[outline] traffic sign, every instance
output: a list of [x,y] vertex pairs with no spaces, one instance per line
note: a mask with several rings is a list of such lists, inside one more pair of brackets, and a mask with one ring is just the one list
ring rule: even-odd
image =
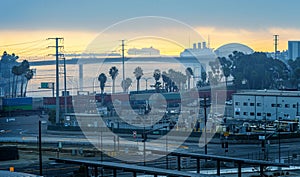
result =
[[54,84],[53,82],[41,82],[41,84],[40,88],[43,89],[52,89]]

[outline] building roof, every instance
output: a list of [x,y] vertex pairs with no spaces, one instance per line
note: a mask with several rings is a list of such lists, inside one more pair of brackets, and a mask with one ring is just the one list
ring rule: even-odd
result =
[[254,91],[243,91],[238,93],[232,94],[235,95],[243,95],[260,96],[276,96],[293,97],[300,97],[300,91],[289,91],[273,90],[256,90]]
[[215,53],[220,57],[227,57],[235,51],[241,52],[245,54],[251,54],[255,51],[254,50],[246,45],[239,43],[228,43],[230,44],[226,44],[221,46],[215,50]]

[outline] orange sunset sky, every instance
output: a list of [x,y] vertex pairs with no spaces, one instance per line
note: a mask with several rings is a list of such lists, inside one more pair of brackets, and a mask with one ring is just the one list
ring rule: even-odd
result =
[[[216,49],[224,44],[236,42],[247,45],[256,51],[270,52],[274,51],[274,46],[273,35],[279,35],[279,44],[278,49],[281,51],[287,49],[287,40],[300,40],[300,26],[297,22],[297,8],[298,1],[292,3],[283,3],[278,0],[273,1],[269,0],[263,1],[256,0],[249,2],[243,2],[235,0],[223,1],[219,0],[207,1],[195,1],[191,0],[182,2],[178,0],[172,1],[164,1],[160,0],[153,2],[139,1],[135,0],[126,2],[112,1],[108,2],[96,1],[81,2],[83,1],[72,1],[64,0],[59,2],[59,6],[56,6],[58,2],[52,1],[27,1],[14,0],[3,2],[4,9],[0,12],[0,17],[3,25],[0,29],[0,50],[10,53],[15,53],[22,58],[33,58],[34,55],[44,59],[49,54],[54,52],[54,48],[46,48],[54,45],[54,41],[45,40],[50,37],[63,37],[65,41],[61,44],[64,45],[63,53],[80,53],[86,50],[91,42],[101,35],[105,35],[105,39],[98,47],[97,52],[120,52],[120,40],[126,39],[126,49],[132,48],[153,47],[159,49],[162,55],[178,55],[185,48],[191,47],[193,42],[198,42],[200,38],[192,36],[188,31],[183,31],[172,24],[171,29],[161,28],[161,25],[166,27],[165,21],[164,23],[147,24],[147,18],[141,18],[142,24],[138,23],[130,24],[125,23],[119,31],[117,23],[138,17],[142,17],[153,16],[172,19],[179,22],[179,26],[183,23],[202,36],[202,40],[207,40],[209,35],[210,41],[210,47]],[[151,34],[150,36],[164,38],[164,40],[145,40],[134,40],[132,33],[139,37]],[[111,31],[104,31],[111,27],[116,28]],[[168,32],[172,35],[172,39],[169,38]],[[9,9],[15,9],[13,14]],[[277,8],[281,10],[274,11]]]

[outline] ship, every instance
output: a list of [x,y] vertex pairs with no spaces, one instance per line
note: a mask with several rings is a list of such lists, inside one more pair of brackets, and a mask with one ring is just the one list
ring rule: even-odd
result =
[[[182,58],[195,57],[210,57],[215,56],[213,49],[212,49],[208,47],[207,48],[206,42],[199,42],[197,43],[199,44],[195,43],[193,44],[193,48],[184,49],[184,51],[180,53],[180,57]],[[198,45],[198,48],[197,46]]]

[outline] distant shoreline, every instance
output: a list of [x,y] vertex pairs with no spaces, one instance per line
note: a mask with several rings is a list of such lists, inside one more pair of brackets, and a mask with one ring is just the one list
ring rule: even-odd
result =
[[[208,61],[214,58],[205,57],[201,58],[193,57],[172,57],[158,56],[156,57],[127,57],[123,60],[126,62],[169,62],[171,61],[181,63],[199,63],[201,59],[201,61]],[[114,58],[110,57],[112,58],[78,58],[66,59],[66,64],[86,64],[99,63],[122,62],[122,58],[120,57]],[[57,61],[53,60],[45,60],[43,61],[38,61],[30,62],[30,65],[33,66],[54,65],[55,65]],[[60,63],[62,63],[62,60],[60,60]]]

